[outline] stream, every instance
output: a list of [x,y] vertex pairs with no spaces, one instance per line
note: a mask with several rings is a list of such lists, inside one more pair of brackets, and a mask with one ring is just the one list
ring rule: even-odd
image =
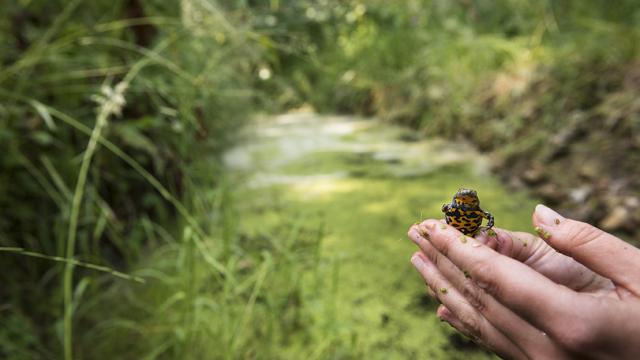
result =
[[425,295],[425,285],[408,261],[415,247],[405,236],[410,224],[428,217],[441,217],[440,208],[461,186],[477,189],[484,208],[495,215],[497,226],[530,232],[530,214],[536,203],[525,194],[506,189],[490,171],[490,160],[463,142],[453,142],[416,134],[412,130],[372,120],[345,116],[323,116],[303,111],[274,116],[262,116],[246,129],[242,142],[226,154],[225,161],[233,173],[234,182],[241,184],[234,195],[239,228],[249,239],[256,239],[250,246],[285,252],[291,260],[287,281],[301,286],[300,319],[303,336],[291,335],[292,350],[298,345],[309,358],[334,358],[365,357],[379,359],[429,358],[433,359],[492,358],[488,354],[435,318],[436,303]]

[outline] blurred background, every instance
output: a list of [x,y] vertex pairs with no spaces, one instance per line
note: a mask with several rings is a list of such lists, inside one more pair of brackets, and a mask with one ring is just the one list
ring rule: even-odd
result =
[[640,233],[640,4],[633,0],[609,1],[443,0],[374,1],[340,0],[110,0],[13,0],[3,3],[0,26],[0,356],[7,359],[469,359],[493,357],[437,320],[434,314],[437,304],[426,296],[424,284],[407,261],[414,249],[404,235],[411,224],[427,217],[441,217],[440,208],[461,186],[477,189],[484,209],[494,213],[497,226],[531,232],[530,214],[537,201],[553,206],[565,215],[593,223],[637,245]]

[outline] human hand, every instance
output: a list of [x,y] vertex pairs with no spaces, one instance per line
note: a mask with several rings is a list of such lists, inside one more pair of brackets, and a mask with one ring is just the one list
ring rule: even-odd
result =
[[437,311],[438,316],[460,331],[504,357],[517,359],[606,358],[638,358],[640,352],[640,301],[640,250],[615,237],[587,224],[565,218],[545,206],[538,205],[533,215],[533,222],[540,236],[497,229],[495,237],[484,233],[473,238],[464,236],[454,228],[436,220],[427,220],[410,228],[409,236],[422,250],[413,255],[412,262],[428,284],[430,291],[442,304]]

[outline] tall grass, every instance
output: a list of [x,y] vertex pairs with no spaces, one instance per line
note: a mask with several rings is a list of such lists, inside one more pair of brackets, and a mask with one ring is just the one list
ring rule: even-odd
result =
[[[87,147],[84,152],[72,198],[68,232],[66,244],[66,259],[72,260],[74,256],[79,213],[85,190],[89,168],[103,130],[111,116],[120,115],[125,104],[125,93],[132,80],[148,61],[144,59],[133,65],[122,81],[112,88],[103,85],[102,94],[96,97],[99,107],[95,125],[91,133]],[[72,301],[73,273],[74,264],[70,261],[65,264],[62,287],[64,295],[64,351],[65,359],[72,360],[72,318],[73,314]]]
[[[2,281],[13,321],[0,330],[0,339],[19,338],[1,354],[6,357],[49,358],[63,353],[65,358],[81,357],[83,331],[104,320],[104,315],[88,324],[79,311],[81,295],[89,301],[117,281],[91,272],[74,270],[75,266],[108,273],[123,279],[140,279],[144,277],[124,273],[156,246],[157,238],[172,239],[171,233],[183,226],[192,232],[183,246],[193,248],[192,257],[204,260],[218,278],[226,275],[226,266],[218,262],[216,246],[205,242],[206,236],[200,222],[183,203],[188,166],[194,152],[201,151],[211,155],[209,186],[215,186],[220,169],[215,158],[235,129],[241,125],[251,102],[252,64],[259,52],[247,44],[235,26],[203,28],[190,21],[191,12],[175,18],[177,7],[161,5],[144,7],[137,1],[109,4],[60,1],[10,5],[2,17],[0,39],[10,45],[2,55],[0,73],[1,120],[0,137],[7,140],[2,146],[0,201],[3,207],[12,209],[0,223],[0,244],[3,248]],[[203,8],[197,1],[199,20],[222,17],[220,8]],[[96,117],[90,95],[99,103]],[[17,324],[30,331],[15,334]],[[222,41],[211,41],[211,33],[217,33]],[[60,287],[49,280],[60,275]],[[182,216],[185,222],[173,220],[175,214]],[[33,205],[39,203],[41,211],[34,211]]]

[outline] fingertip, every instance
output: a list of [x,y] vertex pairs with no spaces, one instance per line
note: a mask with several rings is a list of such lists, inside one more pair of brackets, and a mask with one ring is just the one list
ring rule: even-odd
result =
[[498,243],[497,240],[497,236],[493,235],[489,235],[486,231],[482,231],[477,234],[474,237],[478,242],[496,251]]
[[411,256],[410,261],[416,269],[421,270],[426,265],[426,261],[427,261],[425,257],[420,251],[416,252]]
[[554,210],[542,204],[538,204],[535,208],[532,218],[534,225],[543,225],[549,227],[553,227],[560,224],[563,220],[567,219]]
[[502,254],[510,256],[512,255],[512,251],[514,247],[513,240],[514,236],[514,232],[507,230],[499,228],[494,228],[495,236],[491,237],[491,241],[493,242],[493,249]]
[[416,224],[412,224],[407,231],[407,234],[410,238],[414,232],[415,234],[418,225]]
[[410,260],[413,264],[415,258],[419,257],[419,252],[415,252],[411,255]]
[[441,304],[442,305],[439,305],[436,311],[436,313],[437,317],[441,320],[446,320],[444,321],[450,320],[453,315],[453,313],[445,306]]
[[412,226],[407,233],[407,235],[411,241],[412,241],[417,244],[419,239],[419,234],[415,226]]

